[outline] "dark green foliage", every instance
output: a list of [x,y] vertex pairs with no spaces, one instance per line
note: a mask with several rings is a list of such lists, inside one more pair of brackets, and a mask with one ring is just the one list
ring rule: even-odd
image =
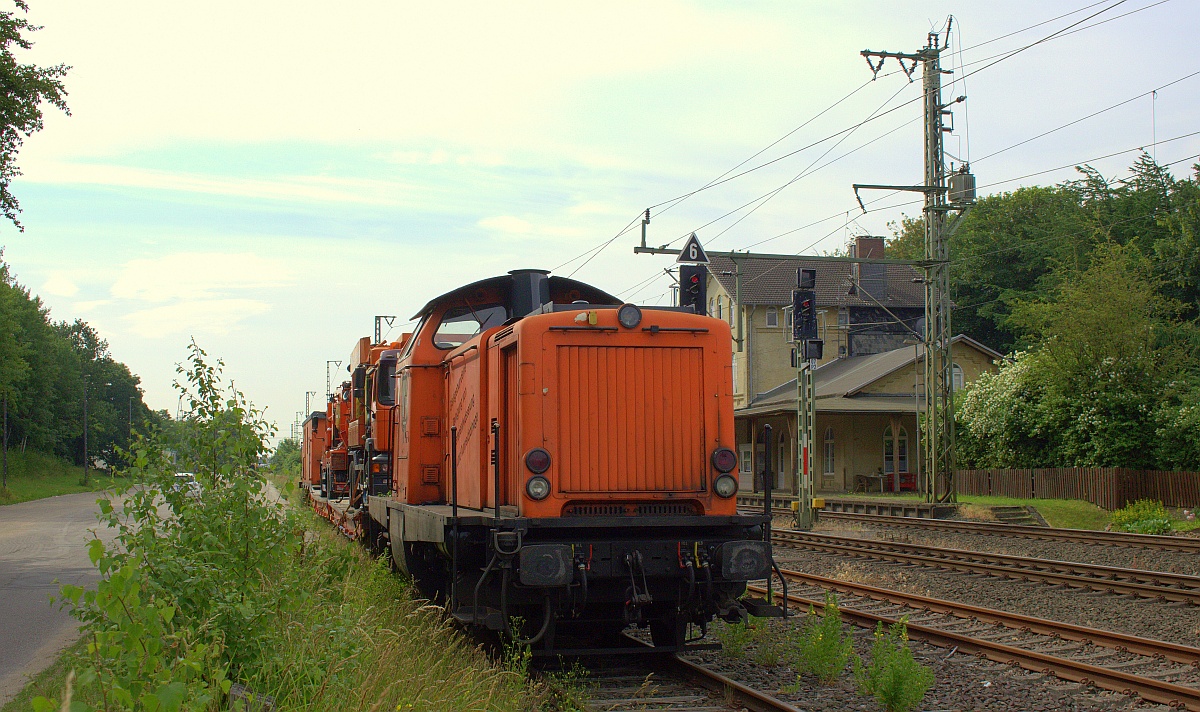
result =
[[300,442],[294,438],[287,438],[279,442],[268,462],[275,471],[290,475],[299,475],[301,463],[300,458]]
[[[11,181],[21,174],[16,164],[16,158],[25,138],[42,129],[43,119],[42,106],[43,102],[69,114],[65,101],[66,91],[61,81],[69,68],[62,64],[44,68],[31,64],[21,64],[14,54],[14,49],[28,50],[33,46],[27,35],[39,29],[11,11],[0,11],[0,114],[0,212],[19,229],[23,229],[16,217],[20,210],[18,201],[9,191]],[[21,0],[15,0],[14,4],[20,11],[27,11],[27,5]]]
[[[1080,168],[1080,178],[1054,187],[1034,187],[981,198],[950,237],[953,329],[1018,359],[1002,368],[1000,376],[980,378],[958,401],[960,467],[1040,467],[1087,466],[1200,470],[1200,280],[1200,186],[1195,178],[1176,179],[1143,154],[1126,180],[1111,181],[1089,167]],[[903,220],[888,248],[890,256],[919,256],[924,233],[920,220]]]
[[139,377],[131,373],[125,365],[111,358],[108,345],[86,321],[54,322],[43,302],[13,278],[0,253],[0,396],[8,399],[10,447],[17,450],[30,450],[55,455],[79,465],[83,463],[83,396],[86,383],[88,395],[88,451],[93,460],[115,465],[125,464],[117,450],[129,447],[134,434],[142,430],[144,422],[162,420],[162,415],[151,413],[142,400]]

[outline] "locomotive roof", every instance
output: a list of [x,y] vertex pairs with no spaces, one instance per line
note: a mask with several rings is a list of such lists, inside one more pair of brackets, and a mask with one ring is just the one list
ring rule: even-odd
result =
[[[592,304],[619,305],[623,303],[616,297],[588,284],[565,277],[548,276],[551,301],[571,295],[571,301],[582,300]],[[437,305],[447,301],[456,301],[481,288],[489,288],[507,292],[511,289],[516,271],[507,274],[484,279],[460,287],[432,299],[410,318],[416,319],[424,316],[431,312]]]

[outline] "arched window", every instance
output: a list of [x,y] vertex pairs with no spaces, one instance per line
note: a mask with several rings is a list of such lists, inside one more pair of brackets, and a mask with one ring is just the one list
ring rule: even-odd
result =
[[954,391],[958,391],[962,390],[964,382],[964,376],[962,368],[955,362],[952,366],[952,388]]
[[765,319],[765,325],[768,327],[778,327],[778,312],[777,307],[767,307]]
[[908,472],[907,434],[904,428],[899,429],[898,436],[894,436],[890,425],[885,428],[883,436],[884,452],[884,473],[889,474],[895,472],[893,460],[897,460],[895,465],[899,467],[899,472]]
[[715,317],[721,319],[719,318],[723,318],[722,311],[722,306],[720,297],[718,297],[716,301],[716,310]]
[[714,311],[714,300],[710,298],[708,301],[708,316],[713,316],[715,312]]
[[828,427],[825,432],[824,437],[824,464],[823,473],[827,475],[833,475],[835,472],[835,439],[833,427]]

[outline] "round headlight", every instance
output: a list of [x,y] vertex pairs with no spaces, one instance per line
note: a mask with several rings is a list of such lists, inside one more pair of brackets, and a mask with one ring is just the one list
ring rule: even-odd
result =
[[713,488],[716,494],[721,497],[726,498],[732,497],[737,491],[738,485],[734,477],[730,475],[720,475],[714,482]]
[[525,464],[530,471],[536,474],[542,474],[550,467],[551,461],[550,454],[545,450],[540,448],[536,448],[529,451],[525,457]]
[[545,477],[539,476],[534,476],[527,481],[526,488],[526,492],[531,499],[538,500],[543,500],[550,494],[551,486],[549,482]]
[[642,316],[642,312],[636,305],[630,304],[624,304],[619,309],[617,314],[619,323],[624,327],[631,329],[636,327],[640,324]]
[[726,473],[730,472],[737,466],[737,457],[731,448],[722,447],[715,450],[712,454],[712,464],[719,472]]

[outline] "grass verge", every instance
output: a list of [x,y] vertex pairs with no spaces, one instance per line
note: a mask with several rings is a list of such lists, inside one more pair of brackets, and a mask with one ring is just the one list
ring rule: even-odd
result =
[[54,663],[31,678],[23,690],[1,708],[0,712],[29,712],[32,708],[31,703],[34,698],[40,696],[50,697],[60,695],[64,686],[68,673],[73,669],[79,667],[86,651],[86,643],[81,639],[64,650]]
[[8,473],[7,488],[0,488],[0,505],[12,504],[66,494],[103,490],[113,485],[113,477],[94,470],[89,473],[89,483],[87,487],[82,486],[82,468],[68,463],[56,457],[31,451],[10,450],[8,454]]

